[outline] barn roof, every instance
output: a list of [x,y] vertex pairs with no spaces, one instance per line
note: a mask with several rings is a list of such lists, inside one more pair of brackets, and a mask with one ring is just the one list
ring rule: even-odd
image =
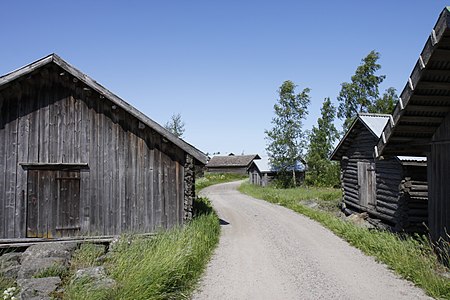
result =
[[196,160],[202,164],[206,164],[207,156],[201,151],[185,141],[177,137],[128,103],[74,67],[55,54],[51,54],[30,64],[0,77],[0,90],[6,86],[9,83],[19,78],[24,77],[50,64],[54,64],[58,66],[78,80],[84,83],[88,87],[100,94],[103,97],[107,99],[133,116],[145,125],[153,129],[163,137],[187,153],[193,156]]
[[436,131],[450,111],[450,8],[446,7],[441,13],[436,24],[426,42],[424,47],[402,92],[399,100],[394,110],[392,119],[385,128],[375,150],[378,155],[425,155],[429,150],[432,138]]
[[[340,160],[347,150],[352,144],[356,134],[361,128],[365,128],[370,131],[375,138],[380,139],[382,135],[383,130],[391,118],[391,115],[387,114],[359,113],[355,119],[352,123],[349,129],[338,145],[335,149],[331,156],[331,160]],[[415,162],[417,163],[426,162],[426,157],[404,156],[398,156],[397,158],[402,162]]]
[[210,161],[208,162],[207,167],[247,167],[251,164],[253,160],[258,159],[261,157],[257,154],[253,154],[251,155],[236,155],[220,156],[216,156],[212,157]]
[[377,139],[380,138],[383,129],[388,121],[389,121],[390,115],[384,114],[379,114],[359,113],[352,123],[350,127],[333,152],[331,156],[331,160],[340,160],[344,154],[352,145],[357,132],[359,132],[363,128],[365,128],[371,132]]

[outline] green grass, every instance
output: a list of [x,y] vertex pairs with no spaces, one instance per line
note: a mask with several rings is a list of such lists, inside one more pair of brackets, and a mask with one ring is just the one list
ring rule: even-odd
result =
[[[384,263],[404,278],[409,280],[426,291],[428,295],[437,298],[450,299],[450,280],[439,273],[445,269],[439,262],[428,241],[425,237],[402,237],[395,234],[384,231],[370,230],[358,226],[354,224],[338,218],[331,213],[303,206],[299,203],[308,193],[301,189],[285,190],[277,189],[269,187],[265,188],[244,184],[240,187],[240,191],[256,198],[279,204],[291,209],[319,222],[339,236],[345,239],[352,245],[360,249],[368,255],[374,256],[377,260]],[[327,198],[329,196],[322,196],[321,193],[315,196]]]
[[3,292],[7,289],[11,287],[16,287],[16,284],[14,280],[9,278],[7,278],[2,275],[0,275],[0,295],[3,296]]
[[[150,238],[123,235],[108,256],[105,265],[110,277],[116,280],[117,284],[115,289],[98,289],[89,280],[70,282],[66,285],[64,298],[76,300],[82,299],[188,299],[195,288],[219,240],[220,229],[219,220],[206,198],[199,198],[194,202],[195,218],[183,227],[173,229],[159,233],[155,236]],[[98,265],[97,258],[101,255],[96,248],[86,244],[76,251],[71,261],[72,274],[79,268]],[[214,184],[238,180],[248,177],[230,174],[208,174],[197,180],[196,185],[197,194],[201,189]]]
[[240,180],[248,178],[248,176],[246,175],[233,174],[211,173],[205,173],[205,176],[197,179],[195,184],[196,188],[196,192],[197,192],[206,187],[211,185],[228,182]]

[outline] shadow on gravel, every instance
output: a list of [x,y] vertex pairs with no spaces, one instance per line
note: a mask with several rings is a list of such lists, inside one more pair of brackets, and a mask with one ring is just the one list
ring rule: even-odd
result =
[[219,219],[219,224],[222,226],[229,225],[230,223],[222,219]]

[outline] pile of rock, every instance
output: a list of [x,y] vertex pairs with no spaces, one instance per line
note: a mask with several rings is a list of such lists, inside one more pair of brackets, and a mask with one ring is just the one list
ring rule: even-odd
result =
[[[75,250],[79,247],[79,243],[73,242],[60,243],[43,243],[34,245],[29,247],[23,252],[12,252],[3,254],[0,258],[0,273],[5,277],[15,279],[20,290],[19,299],[49,299],[62,292],[61,287],[61,279],[59,274],[66,274],[69,268],[71,257]],[[71,281],[81,280],[87,277],[93,282],[94,287],[112,288],[115,284],[114,280],[108,278],[103,267],[92,267],[86,269],[78,270]],[[98,246],[104,248],[103,244]]]

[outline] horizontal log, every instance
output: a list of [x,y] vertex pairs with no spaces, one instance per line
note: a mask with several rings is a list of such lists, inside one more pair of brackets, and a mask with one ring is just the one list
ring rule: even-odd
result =
[[348,204],[359,210],[364,212],[368,212],[369,216],[373,217],[392,223],[396,224],[396,220],[393,216],[385,214],[382,212],[376,211],[372,209],[365,207],[362,206],[358,204],[352,203],[350,203]]
[[398,208],[398,204],[394,203],[392,203],[381,201],[377,199],[377,207],[383,207],[393,210],[397,210]]

